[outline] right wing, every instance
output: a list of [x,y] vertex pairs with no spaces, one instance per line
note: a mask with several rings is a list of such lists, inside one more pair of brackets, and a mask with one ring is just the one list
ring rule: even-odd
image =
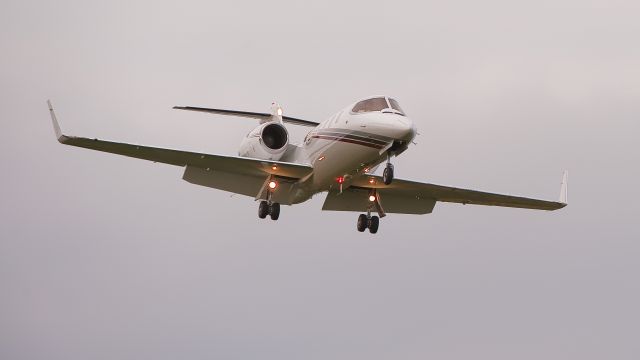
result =
[[[271,119],[273,115],[272,114],[251,112],[234,110],[216,109],[198,107],[184,106],[174,106],[173,109],[185,110],[192,111],[210,113],[222,115],[243,117],[252,118],[264,121],[267,121]],[[301,119],[282,115],[283,122],[298,125],[304,126],[315,127],[320,123]]]
[[265,178],[271,175],[291,179],[300,179],[310,174],[314,169],[309,165],[257,159],[244,157],[207,154],[130,144],[64,135],[61,131],[52,104],[48,101],[49,109],[57,139],[60,143],[110,153],[157,162],[183,167],[186,166],[203,169],[207,171],[213,170],[233,174]]
[[492,193],[446,186],[396,179],[389,185],[385,185],[380,176],[364,176],[354,179],[342,195],[336,192],[329,193],[323,206],[323,210],[348,211],[366,211],[370,206],[367,197],[373,191],[379,194],[381,204],[385,211],[389,213],[422,214],[431,213],[436,202],[446,202],[466,204],[544,210],[557,210],[567,206],[567,172],[564,173],[559,201],[549,201],[509,195]]

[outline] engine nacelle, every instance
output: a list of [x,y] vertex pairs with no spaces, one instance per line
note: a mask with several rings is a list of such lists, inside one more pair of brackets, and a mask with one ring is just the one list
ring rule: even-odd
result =
[[289,140],[288,132],[284,126],[277,122],[268,122],[259,126],[249,133],[241,143],[239,151],[239,156],[268,160],[279,160],[285,153]]

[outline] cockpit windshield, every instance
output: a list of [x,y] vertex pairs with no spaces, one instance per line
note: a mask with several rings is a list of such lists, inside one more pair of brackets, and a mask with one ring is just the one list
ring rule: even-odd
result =
[[375,97],[377,98],[372,98],[358,102],[353,108],[352,111],[354,113],[361,113],[381,111],[389,113],[394,113],[399,114],[405,116],[404,112],[401,108],[396,100],[389,98],[387,103],[387,98],[383,97]]
[[353,107],[352,112],[357,113],[361,113],[379,111],[389,108],[386,99],[383,97],[379,97],[377,98],[373,98],[365,100],[359,102]]
[[402,115],[405,115],[404,111],[403,111],[399,105],[399,104],[395,99],[389,98],[389,102],[392,108],[393,109],[397,111]]

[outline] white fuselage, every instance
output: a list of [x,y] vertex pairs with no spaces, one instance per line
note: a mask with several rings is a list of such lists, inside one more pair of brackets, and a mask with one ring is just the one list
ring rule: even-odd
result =
[[291,202],[296,203],[302,202],[310,198],[315,193],[336,189],[341,186],[346,189],[353,179],[372,172],[376,166],[385,161],[389,156],[396,155],[405,150],[414,138],[416,134],[416,129],[412,121],[406,116],[390,112],[385,113],[381,112],[353,113],[348,107],[326,120],[307,134],[300,149],[285,160],[295,162],[304,162],[313,166],[314,170],[312,175],[307,179],[303,179],[298,185],[298,190]]

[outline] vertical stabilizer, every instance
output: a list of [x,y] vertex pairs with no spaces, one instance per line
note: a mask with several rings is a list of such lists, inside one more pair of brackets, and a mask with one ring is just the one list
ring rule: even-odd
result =
[[269,119],[265,119],[260,122],[262,125],[262,123],[271,122],[277,122],[281,124],[283,123],[283,111],[282,107],[276,102],[273,102],[271,106],[271,116]]

